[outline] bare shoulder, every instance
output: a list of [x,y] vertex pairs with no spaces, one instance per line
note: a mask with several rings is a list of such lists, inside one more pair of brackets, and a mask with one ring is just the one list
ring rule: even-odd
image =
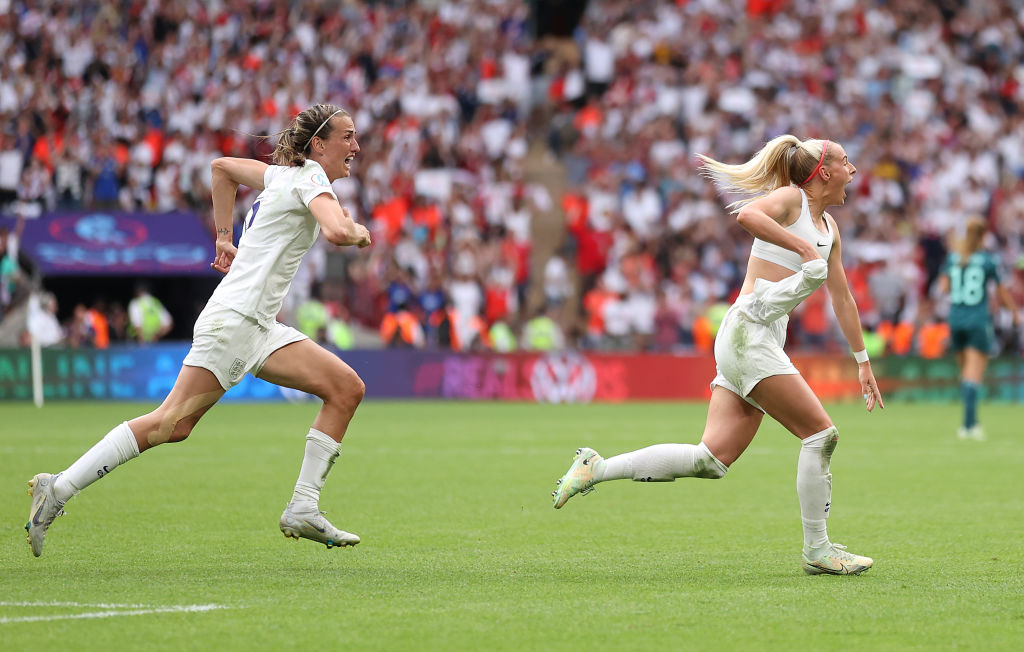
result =
[[800,192],[797,188],[790,186],[784,186],[776,189],[752,202],[749,206],[759,209],[784,226],[787,226],[798,219],[802,204]]
[[784,201],[799,203],[801,202],[801,194],[799,188],[791,185],[786,186],[782,186],[771,192],[768,196],[776,196]]

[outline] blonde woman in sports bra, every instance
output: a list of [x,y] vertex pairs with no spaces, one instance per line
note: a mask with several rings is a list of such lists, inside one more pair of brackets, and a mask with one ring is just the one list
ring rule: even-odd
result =
[[729,205],[739,224],[755,237],[739,297],[724,318],[715,342],[716,370],[704,433],[699,444],[660,444],[605,459],[591,448],[581,448],[554,493],[554,506],[560,509],[571,496],[591,491],[598,482],[627,478],[643,482],[673,481],[680,477],[721,478],[750,444],[766,412],[802,441],[797,468],[797,486],[804,536],[801,564],[807,574],[857,575],[872,567],[873,559],[851,553],[829,540],[826,525],[831,503],[830,459],[838,441],[838,431],[820,402],[783,350],[790,311],[822,284],[827,285],[837,319],[854,356],[867,411],[884,405],[864,347],[859,314],[842,265],[841,239],[835,222],[825,208],[845,203],[846,188],[857,171],[839,142],[815,139],[803,141],[789,134],[773,139],[748,162],[737,165],[724,164],[702,155],[702,172],[723,190],[745,194],[746,198]]

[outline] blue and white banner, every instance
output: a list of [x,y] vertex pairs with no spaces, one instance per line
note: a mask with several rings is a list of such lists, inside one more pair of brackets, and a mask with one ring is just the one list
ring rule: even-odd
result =
[[[215,255],[214,239],[194,213],[171,213],[161,214],[106,212],[46,213],[38,219],[26,220],[20,246],[22,251],[37,264],[44,275],[126,275],[155,276],[210,275],[217,274],[209,267]],[[10,218],[0,218],[0,224],[13,228],[15,222]]]

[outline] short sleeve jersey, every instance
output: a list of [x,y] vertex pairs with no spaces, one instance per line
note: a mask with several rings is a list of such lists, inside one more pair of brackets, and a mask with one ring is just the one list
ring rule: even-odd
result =
[[269,166],[264,175],[264,188],[245,217],[236,255],[229,271],[209,299],[252,318],[266,328],[273,324],[303,257],[317,239],[321,228],[309,209],[310,202],[322,193],[338,199],[322,167],[316,161],[307,161],[302,167]]
[[989,281],[1001,282],[997,262],[994,255],[986,251],[976,251],[968,258],[966,265],[962,265],[962,256],[956,252],[949,253],[944,268],[944,274],[948,275],[950,280],[950,301],[949,324],[951,328],[958,329],[984,328],[990,324],[988,288]]

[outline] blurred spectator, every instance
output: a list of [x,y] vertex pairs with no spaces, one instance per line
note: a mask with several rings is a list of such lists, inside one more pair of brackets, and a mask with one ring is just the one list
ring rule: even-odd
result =
[[21,184],[21,179],[24,162],[24,154],[17,149],[15,138],[5,131],[0,131],[0,212],[7,212],[10,206],[18,197],[18,190]]
[[570,271],[564,255],[560,252],[552,256],[545,265],[543,280],[545,301],[549,304],[558,305],[564,305],[573,293],[572,281],[570,277]]
[[946,353],[949,343],[950,329],[947,323],[937,317],[918,328],[918,336],[917,349],[920,356],[924,358],[933,359],[940,358]]
[[482,314],[478,314],[466,317],[460,316],[457,322],[459,333],[459,351],[479,352],[491,349],[489,329],[486,321]]
[[603,304],[601,317],[604,325],[604,335],[600,343],[601,348],[619,351],[628,350],[633,346],[632,316],[630,312],[625,291],[612,293]]
[[559,309],[556,305],[548,305],[545,309],[526,322],[523,329],[521,340],[523,349],[527,351],[535,351],[544,352],[562,350],[565,346],[565,340],[563,331],[558,321]]
[[56,207],[64,209],[75,209],[81,207],[85,199],[84,143],[77,133],[72,132],[68,134],[63,146],[55,152],[53,180]]
[[389,275],[389,282],[385,290],[387,301],[387,312],[394,313],[401,309],[404,309],[412,304],[414,298],[414,294],[411,284],[411,271],[395,263],[390,266]]
[[425,338],[422,326],[416,316],[406,308],[406,304],[402,303],[396,306],[396,310],[387,312],[381,323],[380,330],[381,338],[386,347],[399,348],[423,348],[425,344]]
[[147,285],[141,283],[136,285],[134,298],[129,302],[127,310],[129,322],[128,327],[128,335],[133,338],[139,343],[150,343],[161,339],[169,333],[173,326],[173,319],[162,303],[150,293]]
[[297,329],[315,342],[321,343],[325,341],[327,335],[326,331],[329,320],[329,315],[327,307],[320,299],[320,294],[318,290],[314,290],[309,298],[299,305],[295,314],[295,321]]
[[40,217],[44,211],[51,210],[55,207],[55,197],[50,172],[39,159],[33,159],[23,174],[18,193],[17,214],[31,220]]
[[793,319],[790,328],[790,332],[796,335],[795,342],[800,348],[821,351],[827,347],[829,325],[826,312],[827,298],[827,293],[823,288],[814,292],[803,301],[794,312]]
[[321,291],[326,277],[327,259],[328,250],[333,249],[321,232],[307,253],[298,269],[283,303],[278,320],[284,323],[298,324],[297,312],[304,303],[313,296],[322,299]]
[[105,143],[101,145],[97,154],[91,162],[89,168],[93,175],[91,202],[94,207],[101,210],[110,210],[118,208],[120,198],[123,166],[115,156],[114,146]]
[[583,296],[583,303],[586,319],[586,342],[588,347],[595,348],[601,345],[606,335],[605,320],[605,305],[613,299],[617,299],[616,293],[607,289],[603,279],[599,278],[594,286]]
[[491,267],[484,289],[484,304],[483,311],[484,317],[488,323],[511,320],[518,311],[520,300],[516,290],[514,272],[510,267],[499,264]]
[[94,308],[88,308],[83,304],[77,304],[74,309],[70,324],[67,330],[69,345],[75,348],[81,347],[102,349],[109,348],[109,332],[107,319],[103,312]]
[[6,228],[0,226],[0,320],[12,304],[21,282],[21,274],[16,261],[16,255],[10,249],[8,245],[9,235]]
[[339,350],[349,350],[353,348],[354,340],[354,336],[352,328],[345,320],[333,317],[329,317],[324,330],[324,335],[322,339],[325,343]]
[[484,306],[484,293],[475,276],[475,267],[462,269],[457,269],[455,277],[449,284],[448,293],[456,317],[455,326],[461,337],[471,316],[477,316]]
[[653,324],[653,331],[650,345],[653,350],[659,352],[671,352],[683,344],[684,338],[680,331],[683,316],[676,306],[672,303],[664,288],[659,288],[655,298],[656,303]]
[[442,274],[436,267],[432,267],[429,272],[427,281],[425,286],[418,296],[419,309],[422,316],[422,322],[428,342],[437,343],[436,325],[437,315],[445,309],[446,296],[444,291]]
[[504,321],[495,321],[490,328],[488,334],[492,350],[499,353],[509,353],[517,350],[517,345],[515,333],[509,324]]
[[450,300],[446,299],[442,309],[436,311],[431,315],[430,322],[431,327],[436,337],[436,344],[440,349],[455,351],[461,350],[461,343],[459,337],[458,316]]
[[57,299],[52,293],[41,293],[38,297],[38,301],[29,301],[29,311],[26,329],[23,340],[29,340],[22,343],[30,343],[30,338],[34,336],[40,345],[44,347],[55,346],[63,343],[65,337],[63,329],[57,317]]
[[130,327],[128,313],[123,304],[119,302],[113,302],[110,307],[107,313],[107,318],[111,341],[124,343],[131,338],[129,333]]

